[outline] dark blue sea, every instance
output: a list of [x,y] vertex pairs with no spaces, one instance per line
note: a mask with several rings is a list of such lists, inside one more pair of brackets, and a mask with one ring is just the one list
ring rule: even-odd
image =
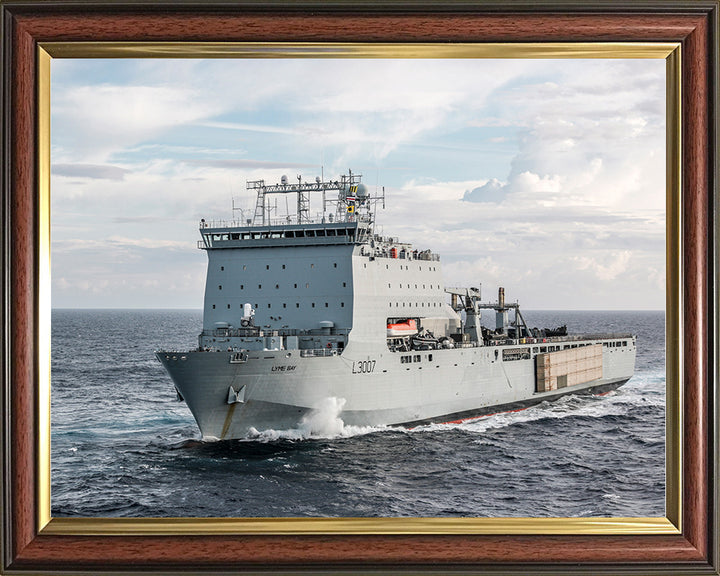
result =
[[323,435],[309,438],[303,430],[269,432],[256,439],[207,443],[199,441],[199,432],[186,405],[178,400],[170,379],[152,354],[157,348],[184,349],[196,346],[202,312],[182,310],[54,310],[52,317],[52,515],[58,516],[103,517],[377,517],[428,516],[487,517],[510,516],[664,516],[665,379],[664,316],[663,312],[524,312],[528,326],[552,327],[567,323],[570,332],[631,332],[639,336],[636,374],[625,386],[605,396],[570,396],[520,412],[489,416],[466,424],[430,425],[409,430],[385,428],[354,429],[333,423]]

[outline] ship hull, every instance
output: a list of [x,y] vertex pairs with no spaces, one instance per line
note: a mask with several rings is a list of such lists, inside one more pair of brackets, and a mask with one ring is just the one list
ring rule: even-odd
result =
[[517,410],[569,394],[603,393],[621,386],[632,376],[635,362],[635,345],[622,348],[603,348],[602,377],[559,389],[537,392],[535,358],[503,362],[502,346],[411,352],[413,363],[403,364],[398,354],[385,351],[375,354],[360,347],[350,347],[341,354],[305,358],[297,351],[274,350],[257,351],[241,363],[231,362],[233,355],[227,352],[158,352],[157,357],[170,374],[176,387],[194,415],[204,440],[242,438],[268,430],[304,429],[310,433],[323,431],[312,429],[314,416],[326,410],[328,417],[338,416],[346,426],[414,426],[427,423],[456,421],[498,412]]
[[[513,410],[572,393],[602,391],[621,385],[634,374],[636,339],[630,334],[567,336],[566,330],[529,329],[517,305],[506,301],[503,287],[498,287],[498,303],[482,302],[480,287],[445,287],[439,254],[375,232],[375,209],[384,196],[372,196],[352,171],[336,180],[266,185],[265,180],[248,181],[248,189],[258,193],[253,220],[244,222],[200,223],[200,248],[207,251],[208,260],[202,328],[196,350],[184,352],[161,351],[156,354],[189,407],[205,439],[243,438],[268,430],[301,429],[301,433],[323,435],[322,424],[358,426],[392,426],[451,421],[503,410]],[[272,216],[266,194],[297,194],[297,214],[279,220]],[[323,193],[323,218],[309,219],[309,193]],[[494,331],[480,323],[484,309],[495,315]],[[338,193],[334,201],[325,196],[329,192]]]

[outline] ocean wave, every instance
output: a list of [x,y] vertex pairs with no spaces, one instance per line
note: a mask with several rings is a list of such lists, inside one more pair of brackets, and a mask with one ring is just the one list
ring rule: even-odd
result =
[[[605,397],[572,396],[520,412],[488,416],[459,424],[423,426],[413,428],[351,426],[341,398],[330,399],[303,423],[290,430],[267,431],[243,440],[204,442],[186,404],[177,402],[174,387],[152,355],[153,349],[194,347],[202,320],[200,312],[53,312],[52,383],[52,512],[54,516],[260,517],[299,516],[659,516],[664,512],[664,439],[665,374],[664,320],[662,314],[610,313],[571,313],[567,327],[598,332],[621,320],[639,334],[636,375],[623,387]],[[533,313],[535,325],[557,325]]]
[[[655,375],[646,379],[640,378],[632,387],[619,389],[602,396],[582,395],[570,394],[554,401],[549,401],[518,411],[499,413],[466,420],[462,422],[429,424],[416,427],[411,430],[416,433],[435,432],[445,430],[463,430],[468,432],[481,433],[510,426],[543,420],[585,417],[596,419],[614,416],[622,417],[635,410],[647,407],[663,409],[665,405],[664,386],[664,376]],[[660,393],[656,392],[659,387]]]

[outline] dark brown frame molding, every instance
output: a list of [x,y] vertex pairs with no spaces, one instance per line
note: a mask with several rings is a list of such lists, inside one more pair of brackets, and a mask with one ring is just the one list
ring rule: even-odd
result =
[[[240,0],[179,1],[137,0],[0,0],[2,67],[0,71],[2,164],[0,170],[2,233],[2,415],[2,507],[0,572],[7,574],[133,572],[193,573],[247,572],[336,572],[559,574],[720,574],[718,491],[718,194],[717,101],[718,79],[718,0],[597,0],[593,2],[550,0],[507,2],[396,2],[293,0],[251,2]],[[682,529],[678,534],[541,535],[453,534],[400,534],[200,535],[196,534],[87,536],[43,532],[38,525],[38,348],[38,163],[36,153],[41,133],[37,111],[39,45],[49,42],[343,42],[355,41],[392,43],[516,42],[676,42],[681,44],[681,267],[682,421]]]

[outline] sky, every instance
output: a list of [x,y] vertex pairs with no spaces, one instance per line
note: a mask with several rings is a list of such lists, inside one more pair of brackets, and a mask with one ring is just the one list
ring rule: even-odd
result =
[[[202,308],[207,257],[197,246],[199,219],[230,219],[239,215],[232,207],[254,207],[255,196],[244,189],[247,179],[278,183],[282,175],[338,179],[350,169],[362,175],[371,192],[385,188],[386,208],[378,211],[376,231],[439,253],[447,286],[482,286],[484,300],[495,300],[498,286],[505,286],[506,298],[532,310],[662,310],[665,305],[665,60],[551,60],[491,59],[383,60],[302,58],[191,60],[155,59],[53,59],[51,67],[51,215],[52,303],[55,308]],[[311,213],[321,208],[311,197]]]

